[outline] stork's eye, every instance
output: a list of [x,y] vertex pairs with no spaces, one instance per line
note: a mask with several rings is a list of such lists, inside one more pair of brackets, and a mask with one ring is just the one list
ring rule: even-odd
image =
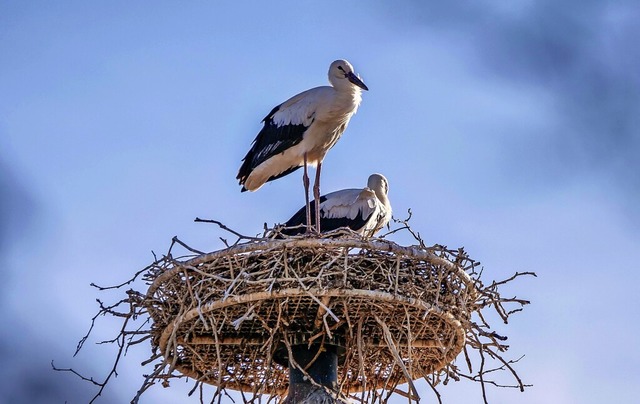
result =
[[338,69],[344,73],[346,73],[342,66],[338,66]]

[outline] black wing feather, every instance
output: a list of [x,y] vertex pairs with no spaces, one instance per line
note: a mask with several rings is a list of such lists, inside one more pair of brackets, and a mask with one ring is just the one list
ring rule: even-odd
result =
[[[263,119],[264,125],[254,140],[251,148],[245,157],[236,177],[241,185],[256,167],[272,157],[279,154],[301,142],[303,138],[304,133],[308,127],[302,124],[287,124],[278,127],[273,121],[274,114],[278,112],[282,104],[276,107]],[[291,167],[293,168],[267,179],[270,181],[287,175],[300,167]]]
[[[347,227],[355,231],[359,230],[366,224],[368,217],[364,219],[360,210],[354,219],[344,218],[321,218],[320,227],[322,232],[329,232],[343,227]],[[285,228],[281,232],[282,234],[290,236],[302,234],[302,233],[306,232],[306,210],[304,206],[298,211],[284,224]],[[316,224],[315,215],[315,200],[310,201],[312,226]],[[320,203],[322,203],[327,199],[326,196],[321,196]]]

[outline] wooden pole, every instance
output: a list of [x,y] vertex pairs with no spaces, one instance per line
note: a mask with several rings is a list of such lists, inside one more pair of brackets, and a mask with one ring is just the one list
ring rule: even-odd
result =
[[[298,365],[304,369],[304,373],[289,360],[289,371],[290,379],[289,390],[285,404],[336,402],[335,397],[330,394],[337,385],[337,376],[338,360],[337,347],[329,345],[315,345],[310,348],[306,345],[297,345],[292,347],[293,359]],[[313,381],[309,380],[310,377]]]

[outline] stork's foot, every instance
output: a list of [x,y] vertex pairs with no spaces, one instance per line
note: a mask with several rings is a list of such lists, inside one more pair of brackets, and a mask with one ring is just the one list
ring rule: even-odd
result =
[[319,236],[320,234],[320,232],[315,224],[311,224],[306,226],[306,233],[304,234],[311,236]]

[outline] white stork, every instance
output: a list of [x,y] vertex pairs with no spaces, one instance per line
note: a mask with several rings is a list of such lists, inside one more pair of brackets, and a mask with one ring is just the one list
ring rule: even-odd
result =
[[352,65],[347,60],[336,60],[330,65],[328,76],[331,86],[323,86],[304,91],[272,109],[270,113],[263,119],[264,126],[255,139],[240,168],[237,177],[243,191],[255,191],[267,182],[280,178],[304,166],[303,180],[307,210],[307,222],[310,222],[308,165],[317,166],[313,191],[316,202],[320,199],[319,183],[322,162],[328,150],[332,148],[345,130],[352,115],[356,112],[361,100],[361,90],[369,90],[354,72]]
[[[331,231],[343,227],[348,227],[366,237],[372,236],[389,223],[392,213],[391,205],[388,199],[388,181],[382,174],[373,174],[369,177],[367,187],[360,189],[346,189],[330,193],[321,197],[319,206],[321,227],[323,232]],[[302,233],[307,224],[304,206],[288,220],[281,232],[286,235],[296,235]],[[312,223],[315,224],[317,215],[312,215]],[[313,206],[315,201],[310,202]]]

